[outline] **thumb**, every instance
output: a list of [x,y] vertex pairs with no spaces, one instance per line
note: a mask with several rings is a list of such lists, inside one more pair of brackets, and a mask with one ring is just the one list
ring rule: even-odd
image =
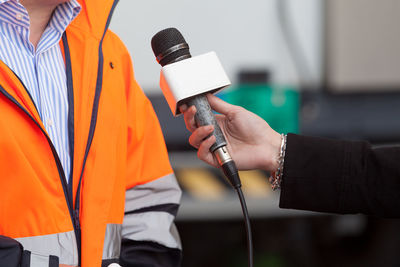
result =
[[231,111],[235,106],[228,103],[224,101],[212,94],[207,94],[207,97],[211,108],[217,112],[225,115]]

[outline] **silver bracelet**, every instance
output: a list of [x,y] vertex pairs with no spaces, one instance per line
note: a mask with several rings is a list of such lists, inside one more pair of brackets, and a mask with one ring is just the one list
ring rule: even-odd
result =
[[271,184],[272,190],[274,190],[274,191],[280,188],[281,186],[282,178],[283,174],[284,162],[286,147],[286,143],[287,135],[283,134],[281,134],[281,140],[280,153],[278,159],[278,169],[274,172],[272,172],[270,178],[269,176],[269,181]]

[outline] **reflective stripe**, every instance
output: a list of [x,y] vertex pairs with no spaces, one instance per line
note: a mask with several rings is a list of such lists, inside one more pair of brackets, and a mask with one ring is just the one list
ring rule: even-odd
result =
[[167,208],[171,206],[173,210],[176,210],[179,204],[181,196],[181,190],[177,182],[174,174],[172,173],[151,182],[142,185],[136,186],[126,191],[126,197],[125,214],[122,231],[122,238],[140,241],[151,241],[172,248],[177,248],[181,249],[181,243],[179,235],[173,222],[175,217],[176,211],[171,211]]
[[40,255],[32,253],[31,252],[30,259],[30,267],[48,267],[49,265],[49,256]]
[[125,212],[129,212],[146,207],[159,205],[162,204],[179,204],[181,195],[181,191],[177,182],[174,174],[170,174],[165,176],[151,182],[141,185],[136,186],[126,191],[126,195]]
[[120,255],[121,245],[121,239],[122,225],[120,224],[107,224],[105,235],[103,250],[103,254],[102,258],[103,260],[112,259],[118,259]]
[[[78,256],[77,245],[75,236],[74,231],[48,235],[27,237],[19,238],[14,239],[20,242],[25,250],[31,251],[31,266],[37,267],[41,267],[45,260],[47,258],[47,263],[46,267],[48,267],[49,254],[50,255],[58,256],[60,264],[65,264],[74,266],[78,266]],[[37,265],[33,265],[34,262]]]
[[137,213],[129,214],[125,215],[124,220],[122,232],[122,237],[125,239],[129,239],[139,241],[151,241],[172,248],[176,248],[181,249],[181,243],[179,235],[173,222],[175,217],[169,213],[163,212],[146,212],[144,213]]

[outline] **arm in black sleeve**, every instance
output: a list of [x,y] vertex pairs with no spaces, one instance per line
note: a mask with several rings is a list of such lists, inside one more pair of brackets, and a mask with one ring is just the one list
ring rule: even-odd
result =
[[20,265],[21,260],[23,252],[23,249],[20,243],[15,240],[8,237],[2,236],[0,236],[0,266],[19,267]]
[[59,257],[52,255],[47,256],[39,255],[35,254],[30,251],[24,249],[21,243],[16,240],[9,237],[0,235],[0,266],[15,267],[24,267],[37,266],[38,260],[39,258],[42,265],[45,258],[46,266],[53,267],[59,267]]
[[359,213],[382,217],[400,217],[400,147],[373,148],[366,142],[341,141],[288,134],[287,144],[280,200],[280,208],[287,208],[344,214]]
[[[16,240],[9,237],[0,235],[0,266],[15,267],[30,267],[30,252],[23,249],[22,245]],[[53,264],[48,266],[54,266]],[[57,265],[58,267],[58,260]]]

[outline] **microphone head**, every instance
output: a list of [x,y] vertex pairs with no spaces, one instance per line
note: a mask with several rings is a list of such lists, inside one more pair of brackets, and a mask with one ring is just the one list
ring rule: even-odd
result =
[[159,64],[162,66],[185,59],[191,57],[189,47],[181,33],[175,28],[168,28],[161,31],[154,35],[151,41],[152,50]]

